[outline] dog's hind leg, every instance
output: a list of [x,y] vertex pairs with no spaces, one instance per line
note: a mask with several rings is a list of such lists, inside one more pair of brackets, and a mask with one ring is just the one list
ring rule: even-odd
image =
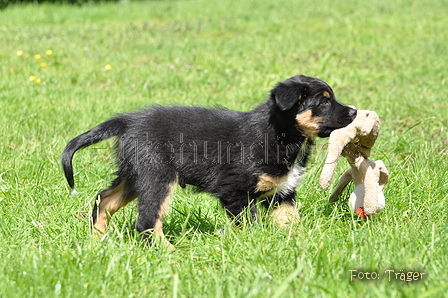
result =
[[98,194],[96,198],[92,215],[93,231],[96,234],[101,238],[104,236],[109,220],[115,212],[116,212],[122,207],[123,207],[136,198],[138,194],[124,181],[119,178],[117,178],[108,189],[105,190]]
[[172,247],[172,245],[166,238],[163,231],[163,217],[167,211],[169,206],[170,200],[173,195],[175,187],[178,181],[176,176],[172,179],[168,179],[164,176],[163,181],[152,180],[150,185],[147,185],[146,189],[142,190],[139,196],[138,209],[138,216],[136,226],[137,231],[142,234],[142,237],[150,243],[152,234],[156,234],[165,246]]

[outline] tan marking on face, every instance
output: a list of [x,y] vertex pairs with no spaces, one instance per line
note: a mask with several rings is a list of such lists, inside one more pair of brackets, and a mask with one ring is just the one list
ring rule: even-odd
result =
[[108,223],[113,214],[126,205],[136,197],[125,199],[123,195],[124,187],[124,182],[115,188],[104,192],[98,196],[95,203],[97,206],[97,215],[96,220],[93,231],[98,237],[102,238],[105,234]]
[[153,232],[158,236],[164,245],[168,247],[173,248],[173,246],[166,238],[163,231],[163,217],[166,213],[168,210],[169,205],[171,198],[173,195],[175,187],[177,183],[177,181],[174,182],[169,184],[169,189],[168,193],[159,209],[158,216],[157,220],[154,226]]
[[298,114],[297,113],[296,120],[298,125],[300,129],[304,131],[306,135],[310,137],[314,137],[318,134],[320,127],[320,123],[322,122],[322,118],[320,117],[314,117],[311,110],[308,110],[302,113]]
[[274,209],[271,213],[272,218],[277,222],[279,226],[284,227],[288,225],[286,224],[292,223],[296,223],[300,221],[300,217],[297,208],[291,205],[287,204],[282,204]]
[[330,93],[326,91],[324,91],[323,94],[323,96],[327,98],[331,98]]

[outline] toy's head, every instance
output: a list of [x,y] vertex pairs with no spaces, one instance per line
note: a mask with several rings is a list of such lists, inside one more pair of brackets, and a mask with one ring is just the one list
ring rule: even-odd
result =
[[327,189],[332,179],[338,160],[341,155],[345,156],[350,162],[354,162],[354,159],[360,156],[368,158],[370,154],[370,150],[373,146],[377,138],[379,131],[379,118],[375,111],[362,110],[358,110],[356,118],[350,124],[343,128],[335,130],[331,133],[328,145],[328,152],[327,157],[320,179],[320,184],[322,189]]
[[[355,138],[348,143],[354,143],[362,147],[369,149],[373,147],[376,140],[378,136],[380,127],[379,124],[379,118],[376,112],[367,110],[363,110],[358,112],[356,119],[352,122],[356,123],[352,126],[356,126],[357,130],[357,134]],[[367,155],[363,157],[368,157]]]

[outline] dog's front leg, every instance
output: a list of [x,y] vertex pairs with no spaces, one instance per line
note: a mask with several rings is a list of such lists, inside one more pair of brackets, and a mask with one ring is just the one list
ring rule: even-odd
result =
[[284,198],[276,199],[271,214],[271,216],[276,223],[281,227],[285,227],[292,223],[297,223],[300,221],[300,217],[299,213],[300,205],[299,203],[295,201],[294,196],[295,198],[295,193],[289,195],[288,198]]
[[221,202],[229,217],[233,219],[236,225],[241,226],[246,222],[250,224],[254,222],[258,219],[258,211],[256,205],[256,201],[248,198],[247,195],[243,198],[241,195],[241,199],[237,199],[233,198],[232,200],[221,199]]

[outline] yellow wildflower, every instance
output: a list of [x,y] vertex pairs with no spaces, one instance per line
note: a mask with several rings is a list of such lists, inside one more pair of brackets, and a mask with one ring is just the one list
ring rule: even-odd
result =
[[36,84],[37,82],[38,84],[42,82],[43,81],[39,78],[37,78],[36,80]]
[[112,69],[112,66],[110,65],[107,65],[103,68],[107,71]]
[[16,55],[20,57],[21,56],[25,53],[21,50],[20,50],[16,52]]
[[46,50],[45,54],[46,52],[46,56],[47,54],[49,56],[53,54],[52,50]]
[[35,81],[37,77],[33,75],[34,76],[30,76],[29,78],[29,81]]
[[45,67],[48,65],[44,62],[43,62],[41,63],[40,64],[41,67]]
[[38,60],[41,59],[41,55],[40,54],[36,54],[35,56],[34,54],[34,59]]

